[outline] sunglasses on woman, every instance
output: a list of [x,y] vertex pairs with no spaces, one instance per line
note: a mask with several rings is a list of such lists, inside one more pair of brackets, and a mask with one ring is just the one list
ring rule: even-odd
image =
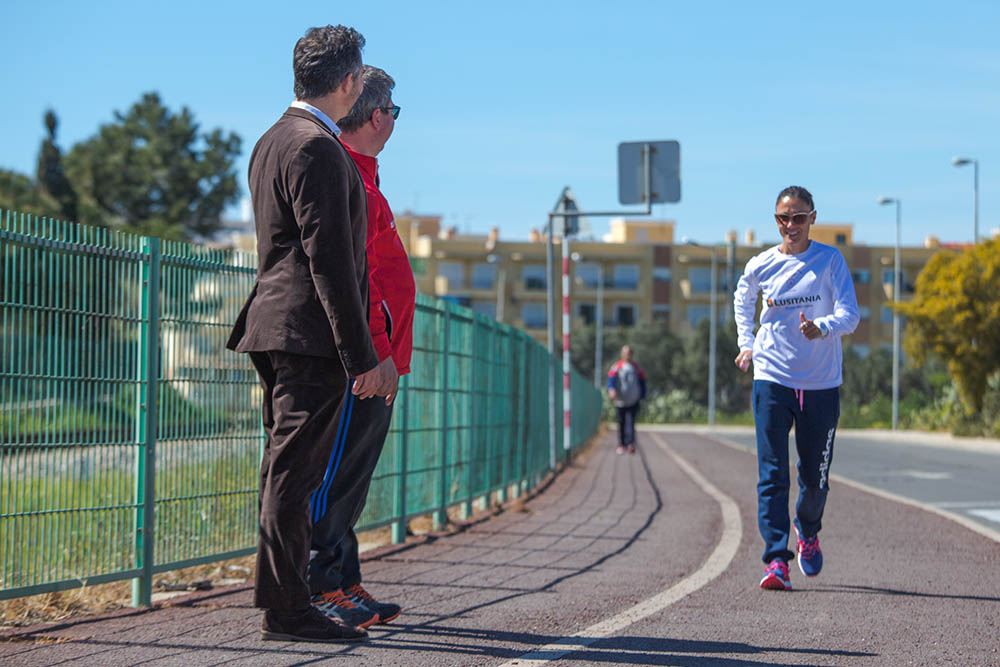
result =
[[788,224],[801,225],[806,223],[811,215],[816,212],[814,208],[813,210],[806,212],[799,212],[792,214],[775,214],[775,220],[786,225]]

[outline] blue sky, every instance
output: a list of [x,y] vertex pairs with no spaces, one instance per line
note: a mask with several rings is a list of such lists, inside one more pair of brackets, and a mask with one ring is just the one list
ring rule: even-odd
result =
[[[980,159],[980,234],[1000,225],[1000,3],[990,0],[810,3],[549,1],[489,3],[449,2],[190,2],[4,2],[0,14],[4,37],[0,116],[0,167],[34,174],[44,109],[52,106],[60,119],[59,143],[65,151],[152,90],[173,110],[188,106],[202,126],[238,132],[245,144],[237,169],[245,193],[247,159],[254,143],[292,100],[291,54],[294,43],[310,25],[351,24],[366,36],[365,61],[386,69],[397,81],[394,99],[403,109],[394,134],[381,156],[383,189],[394,208],[439,214],[461,231],[483,232],[498,224],[502,238],[525,238],[532,227],[541,227],[563,186],[570,185],[584,209],[629,209],[617,203],[617,144],[624,141],[676,139],[681,143],[682,202],[654,206],[654,217],[677,220],[676,235],[707,243],[721,241],[727,229],[754,229],[760,239],[778,239],[771,214],[777,191],[789,184],[805,185],[815,196],[820,221],[854,223],[856,242],[891,245],[895,236],[893,209],[875,204],[881,194],[902,199],[904,245],[917,245],[930,233],[952,242],[972,239],[972,169],[950,166],[954,154]],[[608,229],[606,217],[590,220],[598,236]]]

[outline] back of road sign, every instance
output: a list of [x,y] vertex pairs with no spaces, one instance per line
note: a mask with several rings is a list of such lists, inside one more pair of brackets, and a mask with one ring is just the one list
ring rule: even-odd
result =
[[[621,204],[674,203],[680,201],[680,147],[678,141],[621,142],[618,147],[619,191],[619,200]],[[645,152],[649,148],[648,164],[650,171],[647,175]],[[647,186],[651,186],[651,196],[647,199]]]

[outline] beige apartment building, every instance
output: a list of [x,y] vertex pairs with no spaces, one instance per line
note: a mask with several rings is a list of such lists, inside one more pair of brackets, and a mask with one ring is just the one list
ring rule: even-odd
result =
[[[597,315],[599,278],[603,278],[602,310],[605,327],[629,327],[641,322],[661,321],[679,335],[690,331],[700,320],[710,317],[711,247],[674,243],[674,220],[613,220],[610,232],[603,241],[571,239],[570,249],[579,259],[571,263],[571,313],[573,326],[592,323]],[[397,228],[413,263],[418,292],[452,301],[525,330],[542,343],[546,337],[546,238],[534,230],[528,240],[502,240],[496,228],[489,235],[462,235],[441,227],[440,216],[418,216],[407,211],[396,215]],[[893,247],[853,244],[851,224],[816,224],[810,237],[841,249],[854,277],[862,320],[850,341],[863,352],[892,342],[892,311],[887,305],[893,298]],[[717,305],[720,321],[732,318],[731,282],[739,277],[747,260],[767,247],[748,233],[740,245],[734,233],[715,249],[718,270]],[[901,249],[902,299],[911,298],[916,276],[931,256],[942,248],[931,238],[924,247],[905,247]],[[556,336],[561,336],[561,277],[555,280]],[[557,273],[561,268],[561,238],[554,239]]]

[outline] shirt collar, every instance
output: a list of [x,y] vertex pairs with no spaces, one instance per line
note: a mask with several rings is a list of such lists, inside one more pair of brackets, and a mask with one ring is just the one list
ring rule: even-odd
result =
[[314,115],[324,123],[335,135],[339,137],[342,131],[330,117],[322,111],[314,106],[298,100],[294,100],[290,106],[308,111]]

